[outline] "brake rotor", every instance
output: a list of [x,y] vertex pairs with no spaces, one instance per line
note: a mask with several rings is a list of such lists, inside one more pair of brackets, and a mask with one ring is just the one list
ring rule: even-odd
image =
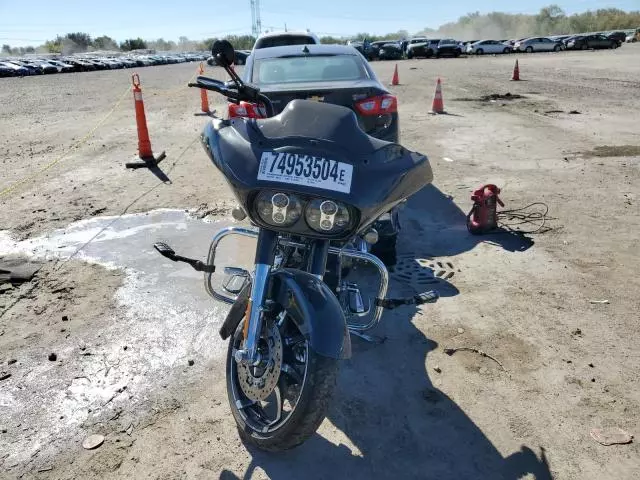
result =
[[254,401],[265,401],[273,391],[277,384],[280,376],[282,364],[283,348],[282,338],[277,326],[274,322],[269,322],[272,324],[267,327],[266,338],[260,340],[267,343],[268,351],[264,352],[261,348],[261,356],[268,359],[266,363],[256,367],[246,364],[237,363],[237,371],[240,388],[246,397]]

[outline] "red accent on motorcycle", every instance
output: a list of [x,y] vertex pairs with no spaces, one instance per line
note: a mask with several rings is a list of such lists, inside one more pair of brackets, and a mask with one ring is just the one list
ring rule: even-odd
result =
[[257,119],[262,118],[266,118],[266,111],[264,106],[248,102],[241,101],[239,104],[231,103],[228,104],[228,118],[239,118],[237,117],[253,118]]
[[392,95],[385,94],[380,96],[372,97],[362,100],[356,103],[355,106],[359,113],[369,116],[393,113],[397,112],[397,98]]

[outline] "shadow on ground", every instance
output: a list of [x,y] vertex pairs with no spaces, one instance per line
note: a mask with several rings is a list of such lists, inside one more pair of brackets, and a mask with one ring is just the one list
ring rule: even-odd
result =
[[528,236],[504,230],[498,230],[494,233],[479,236],[470,234],[466,227],[467,212],[463,212],[453,201],[451,197],[441,191],[433,185],[428,185],[409,199],[401,217],[403,224],[403,248],[410,249],[418,249],[425,254],[434,257],[457,255],[471,250],[480,243],[490,243],[510,252],[524,252],[534,245],[534,241]]
[[[375,334],[387,340],[381,344],[367,343],[353,336],[353,357],[343,363],[337,391],[327,418],[336,430],[344,434],[346,444],[335,445],[318,434],[297,449],[280,454],[268,454],[247,446],[253,460],[242,476],[224,470],[219,478],[248,480],[261,470],[272,479],[315,478],[384,479],[465,479],[516,480],[528,474],[539,480],[552,479],[543,448],[524,446],[505,458],[468,416],[451,399],[432,384],[428,374],[428,354],[439,346],[427,337],[410,321],[419,312],[413,307],[404,307],[385,314]],[[391,274],[390,297],[410,295],[422,279],[443,296],[454,296],[459,292],[448,280],[452,277],[438,274],[437,270],[452,271],[456,268],[439,257],[456,255],[472,249],[480,242],[489,241],[511,252],[522,252],[534,244],[531,240],[521,235],[506,233],[479,237],[469,234],[466,228],[466,216],[449,197],[432,185],[412,197],[402,215],[404,227],[400,244],[400,258],[419,260],[417,270],[413,273],[406,266]]]

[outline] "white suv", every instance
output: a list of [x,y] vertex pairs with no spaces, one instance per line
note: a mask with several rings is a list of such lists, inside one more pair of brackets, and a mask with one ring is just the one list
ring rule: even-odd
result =
[[293,45],[321,44],[319,38],[313,33],[306,31],[292,31],[288,32],[271,32],[260,35],[253,46],[253,50],[257,49]]

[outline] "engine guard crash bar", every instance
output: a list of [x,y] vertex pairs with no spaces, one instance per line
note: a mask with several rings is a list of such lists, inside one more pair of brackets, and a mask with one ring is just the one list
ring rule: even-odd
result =
[[[353,258],[373,264],[377,269],[380,275],[380,284],[377,296],[378,299],[385,299],[388,287],[389,277],[386,267],[382,261],[372,254],[352,249],[343,249],[335,247],[329,247],[329,254]],[[207,266],[215,265],[215,260],[216,250],[220,241],[224,238],[230,235],[238,235],[257,239],[258,235],[258,229],[236,226],[230,226],[221,230],[214,236],[210,245],[207,261]],[[348,323],[348,328],[353,331],[360,332],[368,330],[376,326],[379,322],[385,307],[377,304],[375,310],[369,323]],[[237,297],[228,296],[220,293],[215,290],[212,284],[212,272],[205,272],[204,277],[205,288],[208,294],[215,299],[229,304],[233,304]],[[286,246],[308,249],[307,245],[287,239],[279,238],[279,244]]]

